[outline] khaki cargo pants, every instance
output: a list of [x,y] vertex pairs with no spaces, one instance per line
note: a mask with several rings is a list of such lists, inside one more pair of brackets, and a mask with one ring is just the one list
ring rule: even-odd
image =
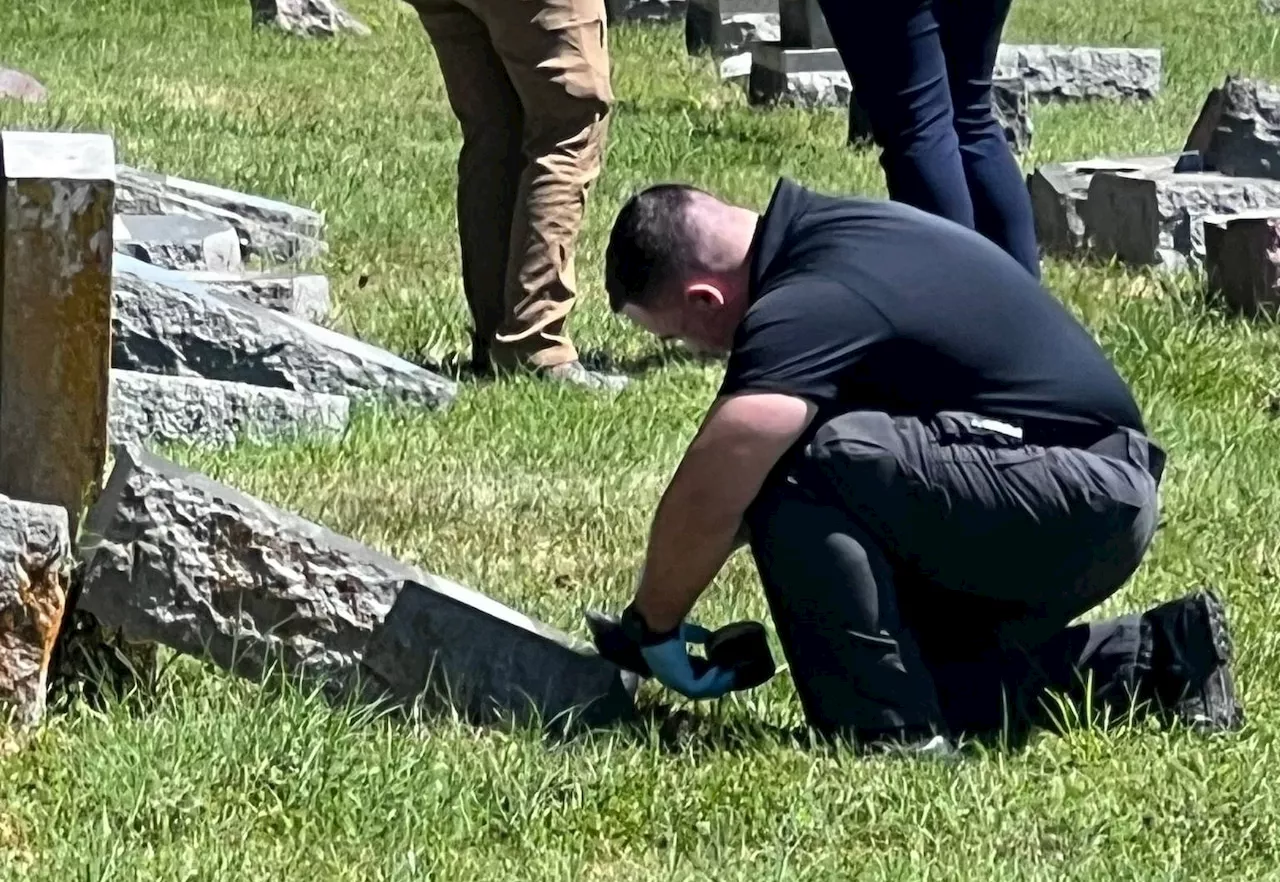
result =
[[577,351],[566,335],[565,324],[576,298],[574,257],[589,188],[599,174],[612,102],[604,0],[408,0],[418,13],[436,53],[452,110],[462,126],[463,143],[458,163],[457,209],[464,289],[474,323],[473,361],[505,367],[548,367],[577,358]]

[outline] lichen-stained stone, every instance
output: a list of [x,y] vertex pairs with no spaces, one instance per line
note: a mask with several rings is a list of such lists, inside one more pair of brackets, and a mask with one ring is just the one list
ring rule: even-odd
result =
[[88,497],[96,493],[105,462],[111,346],[111,285],[112,229],[115,170],[114,143],[109,136],[97,134],[0,131],[0,179],[3,183],[3,210],[0,214],[0,491],[17,499],[64,506],[73,526]]

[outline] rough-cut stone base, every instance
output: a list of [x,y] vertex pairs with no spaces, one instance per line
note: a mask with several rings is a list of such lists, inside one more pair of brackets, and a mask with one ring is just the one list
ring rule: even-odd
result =
[[[116,465],[107,487],[85,522],[86,569],[80,607],[131,639],[162,643],[255,680],[276,667],[339,698],[409,698],[432,665],[463,691],[465,712],[493,705],[519,716],[530,710],[522,690],[553,699],[536,709],[549,718],[578,706],[593,707],[595,723],[630,717],[635,683],[603,659],[487,597],[427,573],[135,447],[115,448]],[[406,581],[421,587],[404,590]]]
[[233,444],[241,440],[278,441],[302,437],[336,439],[344,433],[349,417],[349,399],[341,396],[298,392],[239,383],[113,370],[111,376],[111,404],[108,431],[112,443],[141,442],[172,442],[219,446]]
[[371,33],[370,29],[351,15],[334,0],[251,0],[252,22],[255,27],[274,26],[288,33],[308,37],[332,37],[344,33],[366,36]]
[[852,89],[850,78],[837,51],[833,49],[784,49],[778,45],[759,44],[752,46],[752,65],[747,86],[749,104],[759,106],[778,105],[808,108],[827,107],[847,107],[851,99]]
[[[1030,115],[1030,101],[1022,80],[993,80],[992,107],[993,114],[1013,152],[1022,153],[1029,149],[1034,131]],[[865,113],[855,100],[851,99],[849,116],[848,143],[856,145],[867,145],[873,142],[871,125]]]
[[1205,265],[1210,290],[1219,294],[1230,308],[1251,317],[1263,314],[1275,315],[1280,308],[1280,208],[1225,216],[1209,216],[1204,219]]
[[719,68],[720,78],[725,81],[738,80],[745,81],[749,78],[752,64],[751,54],[749,51],[727,57],[720,62]]
[[171,270],[141,261],[128,255],[118,253],[113,262],[113,276],[130,275],[188,292],[201,291],[244,299],[261,307],[295,316],[309,322],[320,322],[327,318],[331,308],[328,278],[318,274],[296,274],[285,271],[252,272],[184,271]]
[[41,103],[47,100],[47,89],[33,77],[22,71],[4,68],[0,67],[0,100],[10,99],[22,101],[28,103]]
[[708,52],[717,58],[738,54],[757,43],[775,42],[781,37],[778,0],[691,0],[685,16],[685,40],[687,53],[694,54]]
[[681,21],[685,16],[688,4],[686,0],[606,0],[606,19],[608,23],[629,22],[664,23]]
[[1063,256],[1070,256],[1087,250],[1091,233],[1085,208],[1089,185],[1096,172],[1150,172],[1173,171],[1186,172],[1202,170],[1200,156],[1195,153],[1173,153],[1161,155],[1108,157],[1084,161],[1046,164],[1039,167],[1027,178],[1038,240],[1046,252]]
[[17,501],[0,495],[0,729],[10,720],[19,726],[35,725],[43,716],[50,659],[62,623],[72,561],[68,516],[64,507]]
[[1171,271],[1201,264],[1204,256],[1203,219],[1212,214],[1234,214],[1255,209],[1280,207],[1280,181],[1254,178],[1241,178],[1206,172],[1182,174],[1156,173],[1096,173],[1089,185],[1086,209],[1093,232],[1093,248],[1104,257],[1115,257],[1127,264],[1157,266]]
[[1159,94],[1162,86],[1162,50],[1119,47],[1095,47],[1034,44],[1001,44],[998,50],[995,71],[996,78],[1020,78],[1026,83],[1029,94],[1037,100],[1069,101],[1088,100],[1150,99]]
[[1262,177],[1280,180],[1280,84],[1229,76],[1222,87],[1210,91],[1187,142],[1197,142],[1204,154],[1207,167],[1229,175]]
[[227,223],[179,215],[116,215],[114,219],[114,243],[117,250],[140,260],[169,269],[233,271],[243,266],[239,240],[236,230]]

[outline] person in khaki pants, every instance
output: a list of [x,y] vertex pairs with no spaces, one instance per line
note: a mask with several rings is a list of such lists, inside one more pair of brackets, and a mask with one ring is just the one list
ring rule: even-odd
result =
[[564,327],[576,300],[575,251],[589,189],[599,174],[613,100],[603,0],[407,0],[417,12],[436,53],[453,113],[461,125],[463,141],[458,163],[457,209],[464,289],[473,320],[472,365],[476,370],[531,368],[539,374],[596,388],[620,389],[626,378],[587,371]]

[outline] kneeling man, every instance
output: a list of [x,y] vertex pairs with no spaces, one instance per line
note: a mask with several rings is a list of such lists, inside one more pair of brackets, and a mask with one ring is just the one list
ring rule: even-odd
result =
[[636,595],[620,619],[659,681],[691,698],[718,697],[733,688],[733,672],[714,668],[696,677],[685,645],[703,629],[684,626],[685,616],[740,542],[748,541],[808,722],[819,732],[873,744],[948,744],[956,736],[1022,732],[1050,721],[1054,694],[1117,716],[1144,709],[1209,730],[1235,729],[1243,720],[1230,673],[1231,646],[1220,600],[1205,589],[1138,614],[1070,626],[1072,621],[1112,596],[1136,570],[1156,531],[1163,451],[1150,440],[1131,391],[1085,328],[1017,262],[977,233],[908,206],[884,200],[827,197],[782,179],[762,215],[684,185],[657,185],[630,199],[616,219],[605,259],[611,307],[655,335],[728,358],[723,385],[658,506]]

